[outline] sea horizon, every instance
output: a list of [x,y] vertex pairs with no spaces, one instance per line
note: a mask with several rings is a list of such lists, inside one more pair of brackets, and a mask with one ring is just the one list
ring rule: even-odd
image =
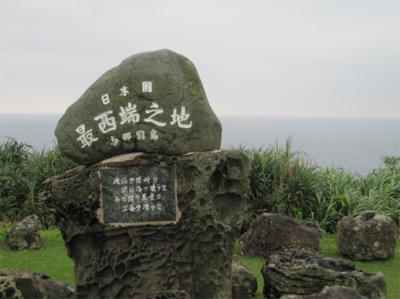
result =
[[[400,156],[400,118],[382,117],[314,117],[292,116],[246,116],[218,115],[223,127],[222,138],[222,149],[228,149],[233,147],[244,146],[254,148],[260,148],[275,145],[284,146],[287,140],[291,139],[293,150],[300,152],[304,155],[305,159],[322,167],[336,167],[341,168],[364,175],[376,168],[383,165],[384,156]],[[54,130],[58,120],[62,114],[50,113],[30,114],[0,113],[0,143],[10,137],[30,145],[36,150],[46,150],[56,145]]]

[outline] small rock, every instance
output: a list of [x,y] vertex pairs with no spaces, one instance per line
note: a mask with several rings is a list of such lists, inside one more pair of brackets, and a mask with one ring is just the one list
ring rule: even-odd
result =
[[240,261],[238,257],[234,257],[232,264],[232,299],[249,299],[254,297],[257,290],[257,281],[255,277],[251,273]]
[[329,286],[325,286],[322,291],[318,293],[310,295],[285,295],[279,298],[282,299],[369,299],[366,297],[361,295],[355,290],[351,288],[340,286],[335,286],[331,287]]
[[284,295],[311,295],[322,291],[325,286],[342,286],[355,289],[361,295],[371,299],[378,299],[385,298],[386,294],[386,287],[383,275],[380,272],[376,273],[356,269],[354,263],[349,260],[344,260],[328,258],[321,256],[314,252],[303,250],[283,250],[278,253],[271,255],[262,270],[264,281],[264,294],[266,298],[279,298]]
[[243,254],[254,256],[262,256],[267,257],[274,252],[286,248],[308,249],[317,251],[319,248],[319,230],[315,227],[307,223],[284,215],[268,213],[263,213],[256,218],[251,224],[241,239]]
[[36,273],[20,269],[0,269],[0,298],[24,299],[68,299],[73,297],[74,290],[64,283],[50,279],[47,275],[40,273]]
[[336,242],[341,255],[352,260],[384,260],[393,258],[396,246],[396,238],[398,230],[397,226],[393,219],[385,214],[370,211],[366,211],[355,215],[345,217],[340,221],[336,238]]
[[163,291],[152,294],[146,297],[146,299],[191,299],[191,297],[188,293],[184,291],[174,290],[166,290],[168,291]]
[[13,224],[6,234],[6,246],[13,250],[30,249],[38,249],[42,247],[42,242],[40,237],[39,232],[41,225],[39,219],[36,215],[32,215],[25,218],[21,221]]
[[78,163],[88,165],[118,155],[133,152],[160,153],[171,155],[180,155],[190,152],[196,152],[216,150],[220,149],[222,128],[220,122],[210,106],[195,66],[189,59],[172,51],[164,49],[130,56],[96,80],[80,98],[68,108],[59,121],[55,132],[60,150],[63,154]]
[[24,299],[24,298],[20,290],[17,288],[16,283],[15,277],[9,276],[0,276],[0,298],[3,299]]

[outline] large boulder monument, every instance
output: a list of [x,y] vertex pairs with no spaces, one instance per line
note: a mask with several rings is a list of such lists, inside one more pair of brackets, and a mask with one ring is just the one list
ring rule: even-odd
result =
[[211,108],[194,65],[187,58],[168,50],[161,50],[131,56],[99,78],[66,112],[59,121],[56,131],[59,146],[63,154],[82,165],[59,176],[46,180],[42,194],[47,205],[55,210],[55,218],[61,230],[69,255],[75,262],[76,298],[172,298],[193,299],[232,298],[232,259],[234,242],[238,235],[249,189],[249,165],[246,155],[233,151],[220,151],[221,125]]
[[116,155],[133,152],[161,153],[167,155],[180,155],[190,152],[209,151],[219,149],[221,142],[221,125],[209,104],[197,71],[192,62],[183,56],[168,50],[161,50],[134,55],[129,57],[97,79],[79,99],[69,107],[59,121],[55,132],[60,150],[66,156],[80,164],[91,164]]

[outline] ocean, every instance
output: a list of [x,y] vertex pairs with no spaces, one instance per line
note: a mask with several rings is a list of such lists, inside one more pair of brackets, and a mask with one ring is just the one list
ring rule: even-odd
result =
[[[307,118],[281,117],[277,118],[269,117],[236,117],[220,116],[223,128],[222,145],[225,149],[239,145],[258,148],[276,144],[283,146],[288,138],[291,139],[293,149],[302,153],[308,160],[316,163],[321,166],[331,166],[341,168],[364,175],[375,168],[383,165],[383,157],[388,156],[400,156],[400,119],[345,118]],[[39,150],[52,147],[57,143],[53,133],[60,115],[1,114],[0,119],[0,142],[4,142],[9,137],[32,145],[34,149]]]

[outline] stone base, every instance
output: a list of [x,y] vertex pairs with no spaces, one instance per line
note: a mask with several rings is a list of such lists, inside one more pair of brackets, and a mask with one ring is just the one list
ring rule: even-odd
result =
[[[87,167],[79,167],[59,176],[46,181],[43,196],[48,206],[55,209],[57,222],[62,232],[69,255],[75,262],[76,293],[78,298],[200,298],[231,298],[232,287],[231,276],[232,255],[234,240],[238,235],[242,218],[246,208],[246,197],[249,190],[249,164],[246,156],[234,151],[219,151],[190,154],[182,156],[140,155],[126,155]],[[131,167],[162,164],[173,165],[176,172],[177,200],[180,217],[176,224],[152,224],[116,227],[101,223],[98,217],[101,196],[100,179],[97,173],[99,169],[110,167]]]

